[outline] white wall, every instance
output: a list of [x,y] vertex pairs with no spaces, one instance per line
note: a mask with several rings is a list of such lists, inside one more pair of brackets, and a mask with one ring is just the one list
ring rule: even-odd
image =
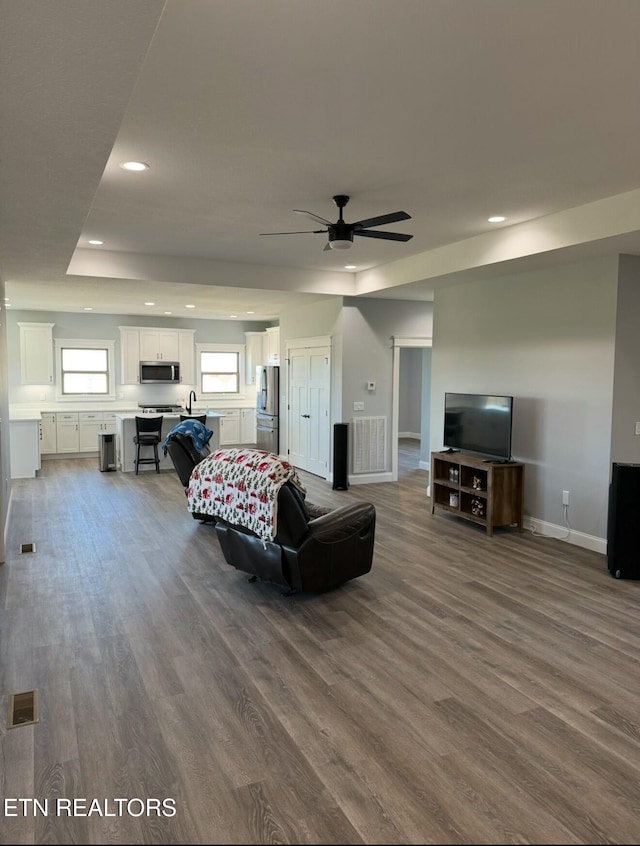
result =
[[4,305],[5,288],[4,280],[0,277],[0,563],[4,563],[6,556],[5,540],[7,528],[11,495],[10,448],[9,415],[9,389],[7,339],[7,310]]
[[563,523],[562,490],[571,491],[569,515],[573,531],[601,539],[606,536],[615,343],[618,260],[614,257],[562,265],[549,269],[463,284],[436,291],[432,355],[431,450],[442,449],[444,392],[449,391],[514,395],[513,458],[525,462],[525,515],[560,527]]
[[[343,327],[344,349],[342,414],[344,421],[349,421],[355,416],[387,416],[387,472],[391,469],[392,454],[391,433],[392,427],[393,337],[431,338],[433,327],[433,303],[372,298],[347,298],[343,314]],[[353,401],[364,401],[364,411],[353,413]],[[366,387],[368,381],[376,381],[376,390],[370,393]]]
[[618,291],[616,325],[615,371],[613,393],[613,411],[611,435],[611,462],[632,463],[640,463],[640,436],[635,434],[635,425],[640,419],[640,257],[624,255],[619,260]]
[[[341,407],[343,346],[342,311],[343,297],[321,298],[316,301],[293,307],[282,312],[279,319],[281,352],[280,407],[285,409],[287,398],[287,384],[284,355],[287,340],[324,336],[331,338],[330,416],[331,423],[340,422]],[[286,454],[288,431],[281,414],[280,429],[280,451]]]

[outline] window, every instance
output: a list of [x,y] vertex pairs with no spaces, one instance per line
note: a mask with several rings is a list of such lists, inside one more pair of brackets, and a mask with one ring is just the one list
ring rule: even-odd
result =
[[58,399],[88,397],[106,399],[114,399],[114,370],[113,361],[114,341],[55,339],[58,378],[56,382]]
[[238,397],[241,391],[241,381],[243,350],[243,345],[229,344],[207,345],[198,343],[199,392],[204,395],[212,396],[233,396]]

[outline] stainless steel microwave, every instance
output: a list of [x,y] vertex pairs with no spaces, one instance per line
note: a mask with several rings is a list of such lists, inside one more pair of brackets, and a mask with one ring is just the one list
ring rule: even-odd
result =
[[173,362],[157,360],[158,361],[140,361],[140,384],[180,383],[180,367],[179,362]]

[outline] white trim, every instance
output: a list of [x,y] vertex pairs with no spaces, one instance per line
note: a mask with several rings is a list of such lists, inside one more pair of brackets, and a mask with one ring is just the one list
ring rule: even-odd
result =
[[[246,345],[241,343],[224,343],[208,342],[208,343],[195,343],[195,350],[196,360],[195,365],[196,393],[199,399],[208,400],[212,402],[216,400],[245,400],[247,394],[246,373]],[[233,352],[239,354],[238,363],[238,392],[224,393],[206,393],[201,390],[202,379],[201,358],[202,352]]]
[[285,342],[285,350],[294,349],[316,347],[331,347],[332,341],[331,336],[316,336],[314,337],[310,337],[294,339],[287,339]]
[[404,338],[399,336],[393,336],[393,347],[415,347],[420,348],[432,346],[432,338],[428,337],[421,338],[409,337]]
[[606,555],[607,551],[607,543],[606,539],[590,535],[570,529],[560,525],[554,524],[531,517],[525,517],[523,521],[524,528],[538,537],[546,536],[552,539],[565,541],[570,544]]
[[388,472],[350,475],[348,479],[349,485],[355,485],[375,483],[388,482],[393,481],[391,473],[387,471]]
[[[115,341],[111,339],[80,339],[54,338],[55,359],[54,366],[56,376],[55,380],[56,400],[62,402],[76,402],[85,400],[96,401],[114,401],[116,397]],[[75,349],[106,349],[108,356],[108,392],[103,394],[88,393],[84,394],[62,394],[62,374],[61,351],[64,347]]]

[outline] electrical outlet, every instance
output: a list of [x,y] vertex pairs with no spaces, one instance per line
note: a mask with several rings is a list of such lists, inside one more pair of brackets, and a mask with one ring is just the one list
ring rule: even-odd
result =
[[363,411],[364,409],[364,402],[360,401],[354,401],[353,404],[353,410],[356,411]]
[[636,422],[635,425],[635,435],[640,435],[640,422]]
[[562,495],[562,504],[565,506],[569,506],[570,502],[570,492],[567,490],[563,490]]

